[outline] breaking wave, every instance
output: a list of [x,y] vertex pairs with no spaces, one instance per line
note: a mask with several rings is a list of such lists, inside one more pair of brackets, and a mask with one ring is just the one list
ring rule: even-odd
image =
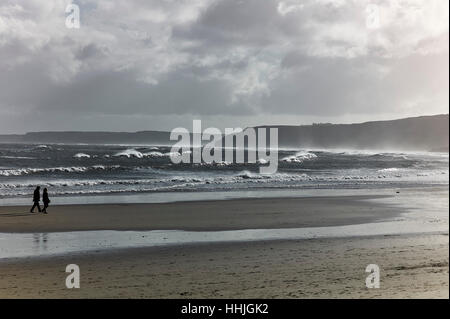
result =
[[78,153],[73,156],[75,158],[90,158],[91,156],[87,154],[83,153]]
[[109,166],[99,165],[94,165],[89,167],[63,167],[41,168],[29,168],[7,169],[0,169],[0,176],[17,176],[33,174],[46,173],[81,173],[89,171],[98,170],[108,170],[117,169],[121,167],[118,165]]
[[131,158],[133,157],[138,158],[142,158],[144,155],[140,152],[134,149],[128,149],[117,153],[112,156],[117,157],[124,157]]
[[[381,185],[373,187],[403,187],[401,185],[448,184],[448,155],[429,153],[420,154],[404,152],[394,153],[361,151],[301,149],[281,149],[278,153],[279,164],[277,173],[270,175],[259,174],[259,167],[269,162],[261,158],[255,162],[237,163],[229,161],[223,156],[217,162],[185,163],[176,164],[170,159],[183,153],[172,153],[170,147],[163,146],[127,145],[46,145],[37,146],[28,144],[0,145],[0,197],[30,196],[35,185],[49,186],[52,195],[101,194],[135,192],[167,192],[235,190],[281,188],[331,188],[352,187],[357,188],[372,187],[366,185]],[[192,152],[184,150],[188,154]]]
[[179,156],[180,154],[176,152],[168,152],[164,153],[156,150],[158,149],[156,148],[151,148],[152,151],[144,153],[139,151],[135,149],[129,149],[121,151],[111,156],[116,157],[136,158],[155,157],[162,157]]
[[282,161],[286,162],[295,163],[301,163],[305,161],[306,160],[310,160],[318,157],[317,156],[316,154],[304,151],[299,151],[301,152],[298,152],[294,155],[289,156],[282,158]]

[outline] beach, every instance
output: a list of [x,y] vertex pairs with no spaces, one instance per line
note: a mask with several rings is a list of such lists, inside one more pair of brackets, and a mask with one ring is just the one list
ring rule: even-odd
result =
[[[319,239],[295,241],[279,241],[226,244],[210,244],[121,250],[44,258],[0,261],[0,298],[7,298],[449,298],[448,235],[422,235],[375,237],[350,239]],[[81,274],[80,289],[66,289],[65,284],[65,266],[74,263],[79,265]],[[376,263],[380,266],[380,289],[369,289],[365,288],[366,265]]]
[[327,197],[292,198],[242,199],[164,203],[132,204],[61,205],[52,206],[47,215],[38,214],[36,208],[34,215],[29,212],[30,207],[24,206],[12,206],[0,207],[0,232],[45,232],[99,230],[176,230],[210,231],[239,229],[286,228],[358,224],[395,216],[400,210],[393,207],[386,209],[385,205],[371,203],[363,200],[383,197],[381,196],[329,196]]
[[[434,231],[404,231],[398,234],[370,235],[345,233],[339,237],[322,238],[316,237],[300,239],[248,240],[182,243],[163,245],[83,250],[61,254],[14,258],[0,258],[0,298],[428,298],[449,298],[448,223]],[[448,191],[446,187],[385,196],[331,196],[296,198],[237,199],[232,200],[180,202],[158,204],[64,205],[51,207],[48,215],[27,213],[28,206],[0,207],[0,233],[27,234],[68,234],[72,236],[86,232],[116,231],[120,233],[165,230],[169,231],[206,232],[212,234],[223,231],[249,230],[342,229],[367,225],[381,225],[390,220],[416,219],[416,214],[434,216],[425,222],[434,226],[436,216],[445,216],[448,205]],[[81,289],[67,289],[65,285],[65,267],[69,264],[79,264],[81,275]],[[380,289],[369,289],[365,287],[366,267],[369,263],[380,266]],[[419,206],[415,213],[393,203],[400,200],[414,206],[410,197],[422,202],[418,193],[436,205],[428,205],[429,211],[424,213]]]

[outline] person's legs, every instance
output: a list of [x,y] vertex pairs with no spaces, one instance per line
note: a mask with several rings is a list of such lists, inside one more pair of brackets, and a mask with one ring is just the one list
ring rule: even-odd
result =
[[47,211],[46,210],[48,206],[48,204],[44,203],[43,213],[47,214]]
[[31,209],[30,210],[31,214],[32,213],[34,212],[34,208],[37,207],[38,207],[39,212],[40,212],[40,208],[38,203],[36,202],[35,201]]

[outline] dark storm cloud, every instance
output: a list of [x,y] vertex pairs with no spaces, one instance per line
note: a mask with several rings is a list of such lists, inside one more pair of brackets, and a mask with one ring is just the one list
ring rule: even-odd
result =
[[[195,116],[221,117],[227,116],[243,126],[242,118],[254,117],[261,121],[270,121],[275,115],[289,118],[307,116],[334,118],[356,114],[371,116],[375,114],[410,115],[448,112],[448,2],[411,0],[402,2],[378,1],[380,27],[370,28],[366,25],[368,1],[315,0],[301,1],[255,0],[129,1],[79,0],[82,20],[81,29],[67,29],[64,25],[66,5],[71,1],[59,0],[47,1],[27,0],[18,4],[13,1],[5,1],[0,4],[0,124],[9,129],[27,127],[34,114],[52,114],[52,122],[64,121],[54,127],[76,127],[85,123],[87,130],[92,126],[84,118],[98,119],[99,126],[107,128],[110,123],[105,118],[128,119],[122,123],[131,123],[130,117],[149,117],[152,123],[171,128],[170,115],[189,119]],[[44,116],[34,120],[34,128],[48,127]]]
[[161,78],[158,84],[154,85],[135,80],[137,76],[133,71],[119,71],[85,75],[74,80],[74,84],[53,89],[41,98],[41,108],[50,111],[59,111],[67,109],[75,113],[94,112],[114,114],[128,114],[132,113],[145,114],[179,114],[184,112],[194,114],[243,114],[250,112],[241,105],[231,105],[230,98],[230,88],[220,80],[213,80],[203,83],[196,78],[191,70],[182,71],[178,70]]

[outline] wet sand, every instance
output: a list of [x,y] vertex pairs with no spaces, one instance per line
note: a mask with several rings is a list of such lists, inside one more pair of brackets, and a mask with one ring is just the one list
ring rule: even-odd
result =
[[[363,237],[192,244],[139,248],[100,250],[47,257],[0,259],[0,298],[449,298],[449,236],[446,232],[437,234],[398,235]],[[373,196],[283,198],[249,199],[158,204],[88,205],[52,206],[49,215],[27,213],[28,207],[0,207],[0,232],[45,232],[91,230],[144,230],[175,229],[195,231],[268,228],[319,227],[368,223],[397,217],[406,210],[378,201],[366,201]],[[368,264],[379,264],[381,271],[381,286],[378,290],[365,288],[365,269]],[[81,273],[81,289],[66,289],[66,264],[79,264]],[[442,207],[433,208],[441,211],[448,208],[448,190],[439,195],[444,199]],[[434,215],[432,208],[427,212]]]
[[[102,251],[45,258],[34,258],[0,261],[0,298],[449,298],[449,257],[448,234],[397,236],[385,236],[345,239],[321,239],[285,241],[251,242],[224,244],[211,244]],[[66,289],[65,284],[65,266],[72,263],[80,265],[81,289]],[[379,289],[368,289],[365,285],[365,269],[368,264],[379,264],[381,281]]]
[[71,205],[51,206],[47,215],[37,213],[29,214],[30,207],[18,206],[0,207],[0,232],[50,232],[96,230],[182,230],[202,231],[271,228],[289,228],[344,225],[366,223],[394,217],[402,211],[398,208],[390,207],[381,203],[368,202],[367,199],[381,198],[381,196],[344,196],[340,197],[282,198],[248,199],[239,199],[216,201],[204,201],[149,204],[119,204]]

